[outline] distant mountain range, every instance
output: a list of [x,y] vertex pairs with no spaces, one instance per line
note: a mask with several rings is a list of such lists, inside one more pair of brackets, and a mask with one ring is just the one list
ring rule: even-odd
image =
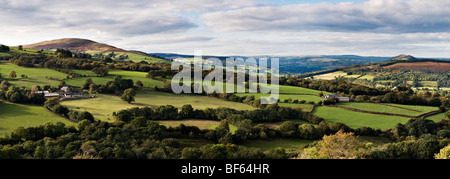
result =
[[[369,56],[369,57],[353,55],[325,55],[321,56],[252,56],[255,58],[267,58],[270,64],[270,58],[279,58],[280,73],[285,74],[298,74],[324,70],[329,69],[346,66],[359,65],[370,63],[383,62],[392,58],[390,57],[377,57]],[[188,55],[165,53],[152,53],[152,54],[169,59],[184,58],[193,58],[193,55]],[[222,60],[224,60],[229,57],[213,56]],[[240,57],[246,59],[250,57],[242,56],[230,56],[234,58]],[[207,58],[212,56],[205,56],[202,58]]]
[[[371,63],[375,63],[396,60],[406,60],[417,59],[409,55],[400,55],[396,57],[363,56],[353,55],[323,55],[319,56],[252,56],[250,57],[258,58],[267,58],[269,63],[271,58],[279,58],[280,74],[300,74],[336,68],[347,66],[360,65]],[[191,55],[168,53],[146,53],[138,51],[126,50],[106,44],[93,41],[92,40],[76,38],[64,38],[36,43],[22,46],[25,48],[51,50],[59,48],[68,49],[75,52],[87,53],[108,52],[120,52],[133,53],[143,55],[148,55],[160,57],[170,60],[178,58],[192,58],[195,56]],[[223,60],[229,57],[220,56],[202,56],[205,58],[213,57]],[[241,57],[245,59],[249,58],[250,56],[230,56],[230,57],[235,58]],[[450,59],[438,58],[441,60],[450,60]]]

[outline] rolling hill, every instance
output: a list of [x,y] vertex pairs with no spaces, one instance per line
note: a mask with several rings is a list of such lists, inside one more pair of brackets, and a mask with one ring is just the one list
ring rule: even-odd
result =
[[42,49],[47,50],[51,50],[59,48],[68,49],[72,51],[79,52],[87,52],[85,53],[94,52],[101,52],[105,51],[122,52],[127,52],[126,50],[122,49],[109,45],[101,43],[86,39],[72,38],[65,38],[63,39],[59,39],[47,41],[45,41],[33,44],[25,45],[22,47],[27,48],[39,50]]
[[76,38],[64,38],[60,39],[45,41],[41,42],[27,45],[23,45],[24,48],[29,49],[42,50],[53,51],[59,48],[62,49],[67,49],[73,52],[78,53],[88,53],[96,57],[110,57],[114,59],[124,60],[128,60],[132,61],[137,62],[145,61],[151,63],[168,63],[169,61],[164,58],[148,54],[140,51],[132,50],[126,50],[110,45],[102,43],[96,42],[92,40]]

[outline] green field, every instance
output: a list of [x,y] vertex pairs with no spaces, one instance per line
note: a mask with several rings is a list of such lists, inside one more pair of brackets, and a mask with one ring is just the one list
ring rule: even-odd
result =
[[[34,85],[40,85],[41,87],[45,85],[58,86],[61,80],[65,79],[68,75],[60,72],[49,69],[43,68],[32,68],[22,67],[9,63],[0,63],[0,72],[1,76],[7,80],[12,84],[16,86],[24,86],[30,88]],[[17,79],[12,79],[8,77],[8,76],[11,71],[15,71],[17,75]],[[21,75],[25,75],[29,78],[22,78]]]
[[359,79],[365,79],[371,81],[373,81],[375,77],[370,75],[365,75],[358,78]]
[[357,128],[365,126],[366,127],[370,127],[376,129],[378,128],[383,130],[394,127],[397,123],[405,123],[410,119],[408,118],[394,116],[380,115],[365,113],[350,111],[343,109],[336,108],[330,107],[322,106],[320,107],[316,107],[313,113],[316,115],[325,119],[325,121],[333,123],[334,122],[340,122],[345,124],[352,128]]
[[[16,54],[41,54],[37,52],[41,50],[29,49],[25,49],[21,51],[16,47],[10,47],[10,51],[8,52],[0,52],[0,57],[5,56],[10,56]],[[45,51],[42,53],[53,55],[56,53],[52,51]]]
[[325,80],[333,80],[337,77],[342,76],[342,77],[347,76],[347,73],[342,71],[335,71],[337,72],[330,73],[319,75],[313,76],[313,79],[318,80],[318,79]]
[[86,110],[92,113],[97,119],[101,120],[114,121],[111,113],[124,109],[136,107],[156,106],[167,105],[169,104],[179,108],[186,104],[191,104],[196,109],[200,109],[224,107],[240,110],[254,110],[251,106],[241,103],[226,101],[216,98],[196,95],[176,94],[159,92],[145,91],[139,91],[135,98],[136,102],[129,104],[121,100],[119,96],[100,94],[95,98],[79,100],[75,100],[63,101],[62,104],[72,109],[80,110],[81,111]]
[[[287,99],[297,100],[302,101],[300,100],[304,100],[308,102],[310,101],[314,101],[316,103],[323,100],[322,98],[317,95],[321,92],[325,95],[330,93],[322,91],[304,88],[300,87],[290,86],[280,85],[279,88],[279,98],[281,102],[282,102]],[[271,96],[270,94],[256,93],[238,93],[234,95],[236,95],[240,97],[249,96],[255,96],[255,99],[260,99],[263,97],[267,97],[267,98]]]
[[135,82],[139,80],[143,83],[145,88],[151,88],[155,86],[162,87],[164,87],[164,82],[148,78],[146,78],[147,73],[143,72],[132,71],[116,70],[112,70],[108,72],[108,76],[103,77],[99,77],[97,76],[92,72],[88,70],[71,70],[75,73],[88,76],[88,77],[79,77],[66,80],[66,84],[70,86],[79,87],[83,85],[86,81],[89,78],[91,78],[95,84],[99,85],[100,84],[105,84],[109,81],[114,81],[115,77],[121,75],[123,79],[131,79]]
[[[308,102],[310,101],[314,101],[316,103],[320,101],[321,101],[325,100],[321,98],[321,97],[309,95],[292,95],[280,94],[279,97],[280,101],[282,102],[287,99],[298,100],[300,101],[304,100]],[[240,97],[249,96],[255,96],[255,99],[268,98],[272,95],[268,94],[264,94],[260,93],[254,94],[244,93],[242,94],[235,94],[235,95]]]
[[446,119],[445,113],[438,113],[440,114],[433,115],[426,118],[427,119],[432,120],[436,122],[437,122],[443,119]]
[[[152,57],[141,54],[132,53],[124,52],[114,52],[116,58],[118,59],[120,55],[127,55],[128,57],[128,59],[123,60],[125,61],[129,61],[138,62],[136,63],[143,61],[150,63],[169,63],[169,61],[162,59]],[[89,51],[87,52],[93,55],[96,54],[108,55],[112,52],[89,52]]]
[[5,136],[3,135],[9,134],[15,129],[21,126],[24,127],[29,127],[43,125],[50,122],[54,123],[58,122],[62,122],[68,125],[73,125],[75,124],[51,112],[40,106],[27,105],[17,104],[12,103],[0,102],[0,136]]
[[[339,103],[338,106],[348,107],[351,108],[363,110],[367,111],[380,112],[405,115],[413,116],[417,116],[424,113],[436,110],[438,110],[438,107],[418,106],[398,105],[392,104],[392,106],[384,105],[369,103]],[[410,111],[412,110],[402,109],[403,108],[409,108],[407,109],[418,110],[416,111]],[[403,107],[401,108],[398,108],[394,106]]]
[[439,108],[438,107],[426,106],[409,105],[393,104],[389,103],[391,104],[387,104],[387,105],[400,107],[419,111],[422,113],[426,113],[427,112],[439,110]]

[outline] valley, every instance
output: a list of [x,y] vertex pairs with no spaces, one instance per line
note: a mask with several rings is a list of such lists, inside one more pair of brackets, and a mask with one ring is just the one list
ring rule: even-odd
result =
[[[448,124],[449,92],[449,62],[429,59],[409,59],[401,61],[377,57],[341,56],[326,56],[306,59],[317,66],[326,65],[328,69],[300,72],[287,69],[295,58],[286,57],[280,60],[280,67],[286,70],[280,79],[278,103],[268,105],[262,104],[261,100],[271,95],[261,93],[209,94],[173,94],[169,83],[175,74],[170,68],[170,58],[162,54],[148,55],[82,39],[61,39],[24,46],[22,50],[13,46],[9,52],[0,52],[0,142],[22,146],[22,140],[33,142],[43,140],[45,135],[53,136],[52,140],[71,135],[81,136],[82,140],[96,140],[100,142],[123,142],[130,146],[141,146],[162,143],[175,152],[163,155],[158,145],[153,147],[144,158],[183,158],[185,150],[201,150],[228,145],[236,146],[235,150],[228,152],[252,152],[264,158],[295,158],[307,148],[322,140],[324,136],[333,135],[343,131],[352,133],[366,143],[376,143],[376,148],[400,142],[409,137],[419,138],[423,134],[438,135],[445,136]],[[98,150],[103,152],[86,155],[75,152],[61,152],[58,158],[90,157],[113,158],[108,152],[112,146],[106,143]],[[118,158],[133,158],[137,156],[129,148],[125,147],[129,154]],[[120,136],[127,136],[140,143],[134,144]],[[25,154],[29,159],[38,155]],[[54,94],[54,97],[45,96],[44,93]],[[204,76],[212,72],[204,70]],[[227,84],[223,81],[215,84]],[[351,63],[344,59],[352,59]]]

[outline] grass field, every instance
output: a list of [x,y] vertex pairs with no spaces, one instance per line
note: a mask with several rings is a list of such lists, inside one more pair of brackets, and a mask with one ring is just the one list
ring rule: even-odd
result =
[[[24,86],[30,88],[34,85],[40,85],[41,87],[45,85],[58,86],[61,80],[65,79],[68,75],[60,72],[49,69],[43,68],[32,68],[22,67],[9,63],[0,63],[0,72],[1,76],[7,80],[12,84],[16,86]],[[8,77],[8,76],[11,71],[15,71],[17,75],[17,79],[12,79]],[[22,78],[21,75],[25,75],[29,78]]]
[[279,93],[282,94],[305,94],[317,96],[321,92],[325,95],[331,93],[324,91],[322,91],[311,89],[301,87],[291,86],[280,85],[279,88]]
[[427,112],[439,110],[439,108],[438,107],[426,106],[409,105],[393,104],[389,103],[391,104],[387,104],[387,105],[400,107],[419,111],[422,113],[426,113]]
[[226,107],[241,110],[254,110],[251,106],[241,103],[237,103],[223,100],[211,97],[192,95],[187,95],[185,94],[181,95],[169,93],[146,91],[139,91],[135,98],[136,102],[129,104],[121,100],[119,96],[108,95],[100,94],[95,98],[79,100],[63,101],[62,104],[72,109],[83,111],[86,110],[92,113],[94,117],[100,120],[113,121],[112,113],[124,109],[136,107],[156,106],[167,105],[169,104],[179,108],[186,104],[191,104],[196,109],[200,109]]
[[[338,106],[348,107],[351,108],[369,111],[380,112],[396,114],[408,115],[413,116],[417,116],[424,113],[436,110],[438,110],[438,107],[418,106],[397,105],[394,105],[390,106],[377,104],[369,103],[339,103]],[[401,109],[406,108],[414,110],[418,110],[417,111],[413,111],[405,109]],[[403,108],[396,108],[398,107],[402,107]]]
[[145,88],[151,88],[155,86],[162,87],[164,86],[164,82],[148,78],[146,78],[147,73],[143,72],[131,71],[117,70],[113,70],[108,72],[108,76],[103,77],[99,77],[97,76],[92,72],[88,70],[72,70],[73,72],[84,75],[86,75],[89,77],[85,77],[71,78],[73,79],[66,80],[66,84],[70,86],[81,87],[79,86],[83,85],[88,78],[91,78],[95,84],[105,84],[109,81],[114,81],[114,78],[120,75],[121,75],[123,79],[131,79],[135,82],[139,80],[143,83]]
[[441,121],[439,120],[444,119],[446,118],[445,113],[438,113],[440,114],[433,115],[426,118],[427,119],[432,120],[436,122]]
[[375,77],[370,75],[365,75],[358,78],[359,79],[365,79],[371,81],[373,81]]
[[[304,100],[308,102],[310,101],[314,101],[316,103],[320,101],[321,101],[325,100],[321,98],[321,97],[309,95],[294,95],[284,94],[280,94],[279,97],[280,101],[282,102],[287,99],[297,100],[302,101],[300,100]],[[270,94],[261,94],[263,93],[251,94],[245,93],[243,94],[235,94],[235,95],[240,97],[247,96],[255,96],[255,99],[268,98],[270,97]]]
[[[321,92],[325,95],[330,93],[323,91],[316,90],[299,87],[292,86],[288,86],[280,85],[279,88],[279,99],[282,101],[287,100],[285,99],[300,100],[298,101],[304,100],[308,102],[310,101],[314,101],[316,103],[323,100],[322,98],[317,95]],[[234,94],[240,97],[247,96],[255,96],[255,99],[268,98],[270,97],[270,94],[256,93],[241,93],[237,94]]]
[[0,136],[5,136],[5,134],[9,134],[15,129],[21,126],[24,127],[29,127],[43,125],[50,122],[54,123],[58,122],[62,122],[68,125],[73,125],[75,124],[51,112],[40,106],[26,105],[10,103],[0,102]]
[[[37,52],[41,50],[29,49],[25,49],[21,51],[16,47],[10,47],[10,52],[0,52],[0,57],[5,56],[10,56],[16,54],[40,54]],[[42,53],[53,55],[56,53],[52,51],[45,51]]]
[[324,118],[328,122],[340,122],[345,124],[352,128],[357,128],[365,126],[366,127],[370,127],[376,129],[378,128],[383,130],[394,127],[398,123],[405,123],[410,119],[408,118],[393,116],[380,115],[365,113],[350,111],[343,109],[336,108],[330,107],[323,106],[319,107],[316,107],[313,113],[318,116]]
[[341,76],[345,77],[343,76],[347,76],[347,73],[342,71],[338,71],[336,72],[330,73],[319,75],[313,76],[313,77],[316,81],[317,79],[326,80],[334,80],[335,78],[336,77]]
[[[129,59],[125,59],[125,61],[129,61],[138,62],[145,61],[149,63],[169,63],[169,61],[163,59],[155,58],[153,57],[140,54],[124,52],[114,52],[115,55],[116,53],[116,57],[114,58],[119,58],[119,56],[123,55],[127,55]],[[88,50],[88,53],[94,54],[98,54],[107,55],[111,53],[112,52],[89,52]]]

